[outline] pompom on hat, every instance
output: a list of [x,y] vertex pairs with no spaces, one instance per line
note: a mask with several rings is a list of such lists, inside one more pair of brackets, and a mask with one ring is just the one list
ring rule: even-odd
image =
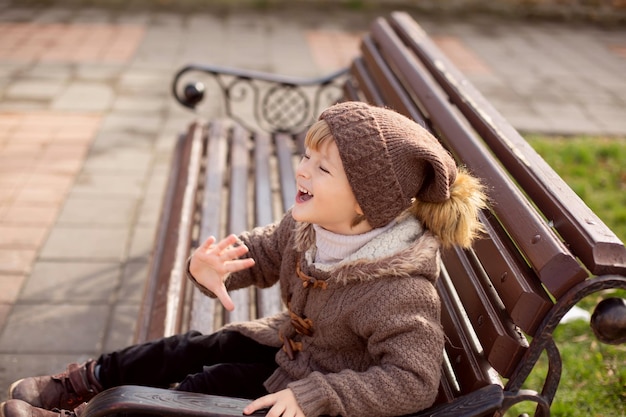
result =
[[322,112],[319,118],[327,123],[337,145],[346,174],[357,201],[370,225],[375,228],[384,226],[410,207],[414,198],[424,202],[435,203],[444,202],[450,198],[450,188],[457,176],[457,164],[435,137],[414,121],[390,109],[372,106],[362,102],[344,102],[332,106]]

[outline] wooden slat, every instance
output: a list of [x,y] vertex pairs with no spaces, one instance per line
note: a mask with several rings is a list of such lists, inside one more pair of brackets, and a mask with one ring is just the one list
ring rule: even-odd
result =
[[364,101],[362,97],[358,87],[354,79],[349,79],[344,83],[343,90],[343,95],[345,100],[356,101]]
[[185,272],[191,244],[194,224],[194,216],[201,166],[201,160],[203,153],[203,132],[200,128],[193,131],[189,162],[187,166],[188,173],[181,205],[178,229],[178,235],[176,241],[175,256],[171,271],[167,289],[167,304],[164,322],[163,336],[166,337],[180,333],[185,300],[184,293],[187,280]]
[[509,377],[527,347],[527,342],[517,331],[504,312],[494,307],[494,301],[489,298],[489,294],[484,290],[482,280],[472,263],[461,249],[455,248],[443,252],[442,259],[446,265],[446,269],[464,308],[469,320],[489,362],[503,377]]
[[565,239],[576,255],[582,259],[593,274],[624,274],[626,270],[626,249],[623,243],[588,207],[502,116],[447,58],[412,18],[407,13],[393,13],[391,21],[410,48],[418,54],[433,75],[477,131],[541,210]]
[[254,133],[253,139],[254,143],[253,149],[254,157],[255,216],[255,226],[261,226],[269,224],[274,221],[272,187],[270,169],[271,151],[271,139],[269,135],[265,133]]
[[384,58],[379,51],[371,38],[368,36],[364,38],[362,46],[363,57],[365,64],[363,71],[367,68],[372,84],[378,87],[383,97],[381,104],[391,108],[401,113],[406,115],[421,125],[425,127],[427,126],[423,110],[417,106],[417,102],[413,101],[409,94],[401,84]]
[[194,123],[189,126],[188,131],[180,136],[173,154],[168,182],[161,210],[159,224],[155,241],[155,248],[152,255],[135,335],[135,342],[140,343],[163,336],[168,301],[166,288],[168,288],[173,264],[176,253],[176,240],[171,237],[178,237],[182,205],[189,173],[188,169],[193,140],[203,129],[198,123]]
[[[250,138],[250,132],[239,125],[235,124],[232,131],[229,164],[230,178],[228,184],[229,199],[228,212],[228,233],[238,234],[250,228],[248,221],[249,211],[251,161],[248,146]],[[226,322],[245,321],[252,319],[251,312],[251,288],[243,288],[229,292],[236,309],[224,315]]]
[[[205,167],[203,184],[204,184],[199,237],[200,243],[210,236],[221,237],[225,232],[223,225],[223,195],[228,147],[228,125],[223,121],[215,121],[210,123],[207,130]],[[217,301],[204,295],[198,290],[194,288],[192,303],[192,309],[189,327],[207,334],[212,333],[219,325],[216,321]]]
[[[274,201],[272,191],[271,165],[272,153],[271,139],[269,135],[264,133],[255,133],[253,137],[254,141],[254,145],[253,150],[254,154],[255,208],[256,214],[255,219],[257,227],[269,224],[274,221]],[[280,289],[278,283],[270,288],[260,289],[256,291],[256,300],[257,316],[261,317],[268,316],[278,313],[281,309]]]
[[475,174],[487,181],[494,210],[498,219],[505,227],[547,288],[557,297],[587,277],[587,273],[570,253],[511,180],[504,172],[483,144],[449,106],[447,99],[438,89],[423,67],[403,44],[387,23],[378,19],[372,29],[373,35],[382,50],[382,55],[397,68],[398,74],[416,95],[421,98],[433,124],[448,147],[462,163],[467,163]]
[[295,144],[292,137],[287,134],[277,133],[275,136],[276,154],[277,153],[281,192],[283,207],[284,211],[288,210],[294,203],[297,191],[296,189],[295,174],[293,163],[294,149]]
[[459,390],[459,394],[469,393],[483,386],[493,383],[490,374],[490,365],[484,358],[479,356],[474,343],[466,336],[469,334],[468,325],[463,312],[459,311],[459,302],[455,299],[456,295],[445,270],[436,284],[442,303],[442,314],[441,321],[447,338],[446,351],[451,363]]
[[508,236],[499,223],[491,217],[480,214],[481,220],[486,230],[485,236],[475,241],[473,247],[475,253],[502,302],[512,321],[526,333],[533,336],[537,328],[553,304],[549,296],[537,281],[535,275],[526,262],[517,255],[517,250],[513,245]]
[[384,100],[381,93],[366,69],[363,59],[359,57],[354,60],[351,67],[351,73],[357,81],[358,83],[360,95],[369,103],[379,106],[384,106],[385,101]]

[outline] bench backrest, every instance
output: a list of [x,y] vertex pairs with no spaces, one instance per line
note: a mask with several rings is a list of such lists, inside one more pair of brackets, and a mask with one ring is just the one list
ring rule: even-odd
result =
[[405,13],[397,12],[386,19],[378,18],[362,42],[362,56],[354,61],[345,91],[346,98],[388,106],[418,121],[436,135],[462,165],[466,166],[487,185],[492,208],[481,215],[489,236],[476,242],[472,250],[448,250],[443,255],[444,271],[438,285],[443,302],[443,323],[449,338],[445,371],[449,378],[443,381],[441,400],[448,399],[497,381],[494,372],[506,378],[512,376],[528,347],[527,336],[533,337],[556,302],[575,286],[588,278],[603,274],[623,274],[626,270],[626,251],[623,244],[450,62],[413,19]]
[[155,246],[135,339],[140,342],[192,329],[207,333],[212,332],[229,322],[249,320],[274,314],[283,308],[278,286],[265,289],[241,289],[230,293],[237,308],[232,312],[226,312],[218,301],[205,296],[188,282],[185,275],[186,263],[190,251],[211,235],[218,237],[247,230],[279,220],[295,199],[296,192],[294,168],[297,160],[304,150],[304,136],[281,133],[272,134],[253,132],[230,120],[213,120],[208,124],[193,123],[179,139],[172,165]]

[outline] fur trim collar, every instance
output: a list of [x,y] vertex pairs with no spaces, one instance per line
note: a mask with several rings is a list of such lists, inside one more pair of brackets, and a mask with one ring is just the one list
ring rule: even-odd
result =
[[424,228],[420,222],[412,216],[405,216],[397,219],[391,228],[369,242],[355,253],[338,263],[331,265],[313,264],[315,245],[315,231],[310,223],[296,223],[295,238],[295,248],[298,252],[303,253],[309,274],[325,276],[329,283],[334,282],[343,285],[353,282],[363,282],[385,276],[407,277],[421,275],[433,282],[437,279],[439,272],[439,252],[440,244],[437,238]]

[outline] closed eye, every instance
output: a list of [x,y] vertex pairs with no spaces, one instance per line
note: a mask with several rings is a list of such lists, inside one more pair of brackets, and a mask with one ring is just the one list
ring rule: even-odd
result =
[[[319,168],[321,171],[327,174],[330,174],[330,171],[322,166],[320,164]],[[311,158],[311,156],[305,153],[303,154],[302,155],[302,159],[310,160]]]

